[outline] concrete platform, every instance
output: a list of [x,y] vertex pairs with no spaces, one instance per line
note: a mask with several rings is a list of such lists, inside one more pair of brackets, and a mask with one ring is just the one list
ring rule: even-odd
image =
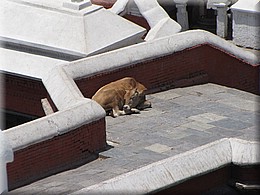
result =
[[[92,190],[97,188],[106,189],[106,185],[120,180],[124,181],[128,178],[139,183],[141,179],[139,174],[152,178],[149,174],[156,174],[156,167],[165,166],[175,162],[180,166],[187,166],[187,172],[175,173],[175,182],[179,178],[178,174],[183,176],[202,169],[210,169],[228,163],[235,161],[237,163],[259,163],[259,156],[254,156],[255,152],[254,147],[249,148],[248,146],[253,143],[259,143],[260,137],[258,126],[260,114],[259,108],[259,96],[234,89],[214,84],[205,84],[183,88],[178,88],[154,94],[148,95],[148,99],[152,100],[152,108],[141,112],[141,114],[132,115],[115,118],[107,117],[107,138],[109,146],[107,151],[101,152],[98,159],[75,169],[71,170],[55,175],[49,177],[12,191],[9,194],[86,194]],[[236,149],[243,145],[248,148],[252,157],[248,157],[245,162],[236,155]],[[188,169],[192,165],[195,155],[200,155],[200,166]],[[228,139],[235,139],[235,142],[229,143]],[[117,182],[115,186],[118,187],[123,186]],[[210,159],[211,156],[215,156],[215,159]],[[182,161],[186,158],[186,162]],[[230,154],[225,152],[230,151]]]

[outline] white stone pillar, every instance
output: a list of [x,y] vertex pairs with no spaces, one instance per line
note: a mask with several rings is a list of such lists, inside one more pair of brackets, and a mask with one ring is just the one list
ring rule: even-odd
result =
[[228,18],[227,14],[228,6],[226,3],[217,3],[213,5],[217,8],[217,29],[216,31],[217,35],[223,38],[227,37],[228,27]]
[[13,153],[12,148],[2,130],[0,128],[0,194],[7,194],[8,190],[7,172],[6,168],[6,164],[13,161]]
[[176,2],[177,14],[177,22],[181,25],[182,29],[182,31],[188,30],[189,29],[188,14],[187,10],[186,9],[187,4],[187,0],[174,0],[175,4]]

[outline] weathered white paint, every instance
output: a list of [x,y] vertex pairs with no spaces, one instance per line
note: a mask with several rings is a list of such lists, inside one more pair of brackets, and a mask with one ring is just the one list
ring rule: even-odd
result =
[[[76,128],[92,122],[105,117],[105,112],[102,107],[95,102],[91,100],[87,99],[81,99],[83,100],[77,101],[69,108],[41,118],[32,121],[6,130],[5,129],[4,133],[8,138],[13,149],[15,151],[25,148],[29,146],[52,138],[58,135],[60,135],[75,129]],[[62,95],[60,98],[63,99]]]
[[191,30],[176,34],[172,36],[166,37],[152,41],[139,44],[116,50],[96,56],[94,56],[83,59],[68,63],[63,66],[67,73],[74,79],[91,76],[98,73],[109,71],[119,68],[129,66],[129,65],[148,60],[171,54],[189,48],[202,44],[210,44],[224,51],[233,55],[237,58],[252,64],[258,64],[260,63],[259,59],[256,54],[238,47],[232,43],[229,42],[209,32],[201,30]]
[[46,76],[51,69],[61,64],[64,64],[66,61],[38,55],[30,54],[31,53],[21,52],[17,51],[8,49],[0,48],[0,70],[13,73],[15,74],[24,75],[34,78],[40,79]]
[[228,4],[224,3],[217,3],[213,5],[216,7],[217,11],[217,35],[223,38],[227,37],[228,27],[228,18],[227,14],[228,8]]
[[0,130],[0,194],[4,194],[8,192],[8,184],[7,177],[6,164],[13,161],[13,151],[12,146],[9,142],[8,137],[3,133],[1,129]]
[[53,114],[54,112],[54,111],[51,106],[47,98],[43,98],[42,100],[41,98],[42,107],[44,111],[45,115]]
[[259,13],[260,11],[260,1],[258,0],[249,0],[251,1],[245,0],[239,0],[233,5],[232,5],[231,9],[236,10],[244,11],[246,12]]
[[217,5],[221,4],[230,5],[231,4],[231,0],[207,0],[207,9],[217,9]]
[[231,163],[247,165],[258,164],[260,163],[260,157],[257,149],[259,146],[259,142],[252,142],[236,139],[229,139],[226,138],[219,140],[194,149],[189,151],[163,160],[153,163],[141,168],[116,177],[80,190],[71,194],[73,195],[80,194],[105,194],[109,193],[132,194],[144,194],[167,187],[169,185],[176,185],[193,177],[213,171]]
[[89,5],[79,10],[72,9],[64,7],[63,3],[75,4],[77,5],[80,3],[73,3],[66,0],[56,0],[58,1],[48,0],[43,1],[35,0],[22,0],[18,1],[2,0],[0,2],[0,24],[5,28],[0,28],[0,36],[9,38],[18,42],[21,41],[30,43],[37,46],[42,49],[65,51],[69,51],[73,53],[79,53],[78,57],[91,55],[141,42],[143,42],[142,36],[146,33],[145,29],[116,15],[97,5]]
[[63,2],[63,7],[75,10],[81,10],[87,7],[92,5],[91,1],[89,0],[68,0]]
[[144,0],[117,0],[113,6],[110,10],[114,13],[118,14],[122,12],[127,12],[126,9],[130,10],[129,9],[130,3],[134,2],[135,4],[138,8],[141,14],[146,20],[151,28],[146,36],[145,40],[148,41],[172,35],[181,31],[181,26],[176,22],[169,17],[165,10],[161,7],[157,1],[158,0],[148,0],[150,1]]
[[65,110],[69,108],[79,101],[80,101],[85,98],[84,97],[72,78],[70,77],[62,67],[57,67],[53,69],[49,72],[48,76],[44,77],[42,81],[44,85],[55,104],[59,111],[60,110]]
[[232,155],[232,163],[238,165],[248,165],[259,164],[260,162],[260,155],[259,151],[260,147],[260,142],[253,141],[249,141],[233,138],[235,139],[231,139]]
[[231,8],[233,16],[233,42],[238,45],[246,47],[248,47],[256,49],[260,49],[260,4],[259,0],[249,0],[251,1],[243,0],[239,0],[238,2],[231,6]]
[[177,14],[177,20],[178,22],[181,26],[182,27],[182,31],[184,31],[189,29],[188,15],[187,8],[186,10],[188,0],[182,0],[184,1],[178,0],[174,0],[175,4],[176,2]]

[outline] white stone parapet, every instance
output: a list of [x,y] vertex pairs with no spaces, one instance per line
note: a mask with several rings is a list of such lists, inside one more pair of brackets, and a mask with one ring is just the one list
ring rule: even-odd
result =
[[122,194],[145,194],[160,189],[165,188],[170,185],[176,185],[181,182],[200,175],[209,173],[232,163],[239,165],[254,165],[260,163],[260,156],[257,148],[259,148],[260,144],[259,142],[249,142],[244,140],[229,138],[231,139],[226,138],[219,140],[194,149],[184,153],[159,161],[125,174],[120,175],[109,180],[93,185],[72,193],[73,195],[82,194],[108,194],[114,192],[122,192]]
[[101,106],[94,101],[86,98],[77,101],[72,105],[68,109],[57,112],[38,119],[34,120],[22,125],[7,129],[3,133],[7,136],[14,151],[17,151],[30,146],[34,144],[40,143],[49,139],[51,139],[56,136],[64,134],[84,125],[98,120],[105,117],[105,112]]
[[8,191],[8,184],[7,177],[6,164],[13,161],[13,157],[14,158],[12,146],[9,141],[8,138],[0,128],[0,194],[6,194]]
[[193,47],[197,45],[208,44],[220,49],[232,55],[241,60],[254,65],[260,63],[259,59],[257,55],[249,51],[245,51],[245,50],[209,32],[202,30],[191,30],[183,32],[177,34],[159,39],[154,40],[150,42],[135,45],[124,48],[95,56],[68,63],[64,65],[64,68],[69,75],[74,79],[92,76],[98,73],[102,73],[108,71],[120,68],[143,61],[154,59],[162,56],[166,56],[185,49]]
[[113,6],[110,10],[114,13],[118,14],[123,12],[127,13],[126,9],[130,10],[129,4],[134,2],[142,16],[145,18],[151,28],[145,38],[146,41],[150,41],[156,39],[175,34],[181,31],[181,27],[178,23],[171,19],[165,10],[161,7],[157,1],[158,0],[148,0],[150,1],[144,0],[118,0]]

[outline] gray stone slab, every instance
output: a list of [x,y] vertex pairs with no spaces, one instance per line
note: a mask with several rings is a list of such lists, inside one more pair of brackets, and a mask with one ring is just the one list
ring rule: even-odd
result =
[[210,123],[212,124],[209,124],[197,121],[191,121],[193,122],[186,123],[180,126],[184,127],[200,131],[204,131],[215,127],[214,124]]
[[227,92],[229,96],[231,94],[236,96],[237,97],[248,100],[253,101],[257,101],[259,102],[260,97],[257,95],[243,91],[236,89],[232,88],[229,88],[228,87]]
[[[160,100],[171,100],[179,97],[182,95],[169,91],[163,91],[165,92],[161,92],[151,95],[150,95],[153,99],[154,97]],[[149,99],[149,95],[148,98],[146,99]]]
[[218,127],[214,127],[216,128],[213,128],[207,131],[210,132],[216,136],[217,137],[223,137],[221,138],[228,137],[238,137],[244,134],[244,132],[240,130],[230,129]]
[[189,118],[189,119],[200,122],[205,123],[210,123],[216,121],[223,120],[221,119],[225,119],[228,117],[226,117],[212,113],[207,112],[207,113],[200,114],[198,115],[194,115],[190,117]]
[[199,103],[207,101],[208,100],[204,97],[193,95],[189,95],[185,96],[181,96],[171,101],[173,102],[183,106],[195,106]]
[[194,134],[189,136],[189,137],[184,138],[182,139],[189,143],[194,145],[198,145],[201,146],[212,142],[217,140],[221,138],[223,138],[226,136],[218,135],[211,133],[198,134],[194,133]]
[[190,106],[181,106],[180,108],[173,111],[171,113],[178,116],[182,117],[187,118],[191,116],[205,113],[207,109],[202,108],[200,105],[200,103],[196,104],[198,105]]
[[196,105],[196,108],[199,108],[201,110],[207,111],[212,113],[224,116],[229,116],[237,112],[241,112],[242,111],[234,107],[231,107],[227,105],[223,104],[219,102],[213,101],[206,101],[208,102],[203,102]]
[[238,138],[246,140],[255,141],[260,141],[260,131],[259,126],[255,126],[253,127],[252,127],[245,129],[242,130],[243,134],[240,136],[238,136]]
[[158,143],[154,143],[156,144],[153,144],[144,148],[147,150],[149,150],[154,152],[161,153],[171,150],[171,146],[170,148],[169,146]]
[[244,122],[249,123],[253,125],[259,124],[260,114],[256,112],[244,111],[240,111],[242,112],[238,112],[232,113],[229,117],[229,118],[233,118],[232,119]]
[[215,126],[223,128],[236,130],[240,130],[254,126],[252,125],[254,124],[244,122],[239,120],[236,120],[230,118],[224,119],[217,121],[209,123],[212,125],[216,125]]
[[220,103],[225,104],[232,107],[238,108],[242,110],[251,111],[255,111],[259,110],[259,104],[257,102],[238,97],[229,97],[229,98],[221,100],[219,100]]

